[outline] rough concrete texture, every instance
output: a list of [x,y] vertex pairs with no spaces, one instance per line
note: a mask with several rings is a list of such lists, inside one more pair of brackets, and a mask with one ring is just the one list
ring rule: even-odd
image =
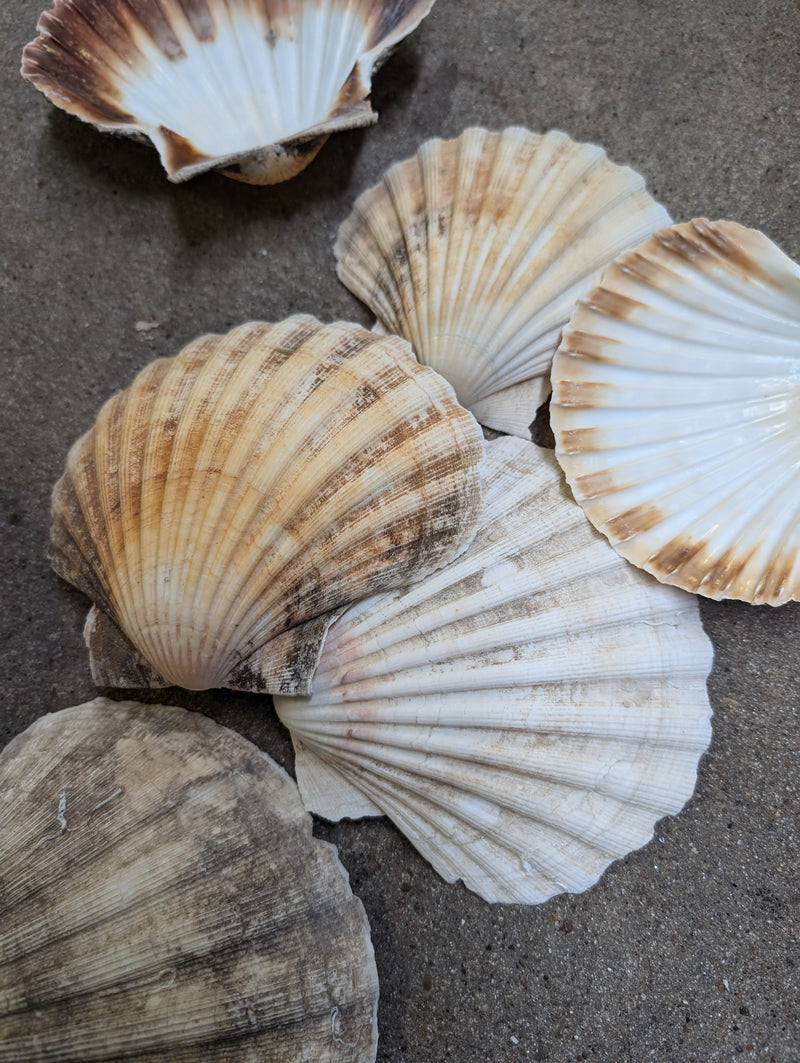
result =
[[[4,129],[2,203],[2,357],[0,479],[2,626],[0,737],[3,743],[41,714],[94,697],[81,631],[87,602],[56,578],[45,559],[50,492],[73,440],[90,426],[101,403],[154,357],[169,356],[202,331],[223,331],[249,318],[281,319],[294,310],[369,323],[367,311],[337,282],[331,250],[336,230],[357,195],[430,135],[453,136],[470,124],[564,129],[576,139],[600,142],[614,160],[635,166],[676,219],[729,218],[763,230],[794,258],[800,257],[797,88],[800,11],[787,0],[605,0],[439,0],[429,17],[377,73],[373,98],[381,120],[373,129],[334,136],[307,172],[280,188],[251,188],[212,174],[175,187],[166,181],[155,153],[137,143],[104,135],[56,110],[18,74],[22,46],[34,35],[39,0],[5,0],[0,13]],[[663,1063],[800,1060],[800,878],[797,870],[800,726],[797,689],[800,606],[772,608],[702,601],[702,615],[717,654],[710,682],[715,736],[700,768],[696,794],[681,814],[659,823],[652,843],[611,867],[594,889],[531,908],[486,905],[459,885],[445,885],[387,820],[315,826],[318,834],[335,842],[371,920],[382,987],[379,1059],[384,1063],[654,1060]],[[292,751],[265,698],[217,691],[196,695],[170,689],[168,701],[203,711],[251,738],[290,768]],[[136,331],[139,321],[159,323],[149,331]]]

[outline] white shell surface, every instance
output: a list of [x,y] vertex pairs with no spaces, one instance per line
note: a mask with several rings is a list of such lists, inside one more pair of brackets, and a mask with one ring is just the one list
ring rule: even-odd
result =
[[335,247],[340,279],[376,313],[381,329],[407,338],[419,359],[452,382],[461,403],[488,427],[529,438],[529,427],[548,388],[547,374],[563,328],[578,299],[598,281],[602,269],[622,250],[634,246],[670,220],[668,213],[650,197],[639,174],[610,162],[600,146],[574,143],[563,131],[539,135],[517,126],[496,132],[471,127],[455,140],[425,142],[413,158],[393,166],[378,185],[364,193],[340,228]]
[[576,310],[554,362],[551,413],[557,455],[580,505],[621,555],[663,581],[711,597],[777,605],[800,598],[800,269],[762,233],[728,221],[696,220],[662,230],[641,247],[620,257],[606,272],[601,283]]
[[665,587],[620,559],[571,500],[552,453],[520,439],[502,438],[488,443],[484,469],[485,515],[472,546],[444,570],[407,591],[375,596],[349,609],[331,628],[310,698],[276,698],[277,712],[291,732],[297,752],[296,775],[307,808],[329,818],[387,813],[447,881],[459,879],[489,901],[537,903],[563,891],[580,892],[594,883],[610,862],[647,842],[659,817],[679,810],[693,792],[698,760],[709,742],[711,712],[705,685],[712,661],[711,644],[701,629],[697,601],[691,595]]
[[203,716],[166,706],[100,699],[41,718],[0,754],[0,1062],[5,1063],[82,1063],[133,1060],[142,1063],[370,1063],[376,1057],[378,983],[367,918],[331,845],[314,839],[295,784],[283,770],[248,741]]
[[94,427],[71,447],[65,473],[54,488],[50,554],[56,571],[95,602],[85,630],[95,681],[100,686],[165,686],[307,692],[327,628],[342,609],[370,593],[416,580],[449,562],[473,538],[480,506],[481,430],[472,416],[455,402],[452,387],[417,361],[398,337],[379,337],[351,323],[322,324],[310,316],[298,315],[278,323],[247,323],[226,334],[201,336],[173,358],[155,361],[102,407]]
[[170,179],[180,181],[213,167],[240,165],[231,175],[256,183],[274,183],[292,176],[312,159],[330,132],[376,121],[367,99],[374,62],[420,23],[435,0],[403,0],[399,3],[362,0],[111,0],[101,5],[88,0],[56,0],[53,10],[41,15],[38,38],[25,49],[22,71],[53,103],[103,128],[145,134],[157,148]]

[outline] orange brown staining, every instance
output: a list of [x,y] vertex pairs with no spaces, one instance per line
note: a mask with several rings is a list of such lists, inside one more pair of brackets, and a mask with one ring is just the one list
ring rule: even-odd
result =
[[702,564],[699,558],[696,565],[688,564],[688,574],[692,584],[700,589],[703,594],[713,598],[718,598],[723,596],[738,584],[749,563],[755,548],[744,554],[733,548],[727,551],[708,567]]
[[558,393],[557,398],[558,404],[563,406],[591,408],[600,405],[605,405],[608,401],[608,395],[615,389],[609,384],[589,381],[561,380],[558,385]]
[[[565,332],[559,350],[559,355],[576,356],[594,362],[612,363],[617,359],[609,354],[609,349],[620,345],[619,341],[576,328]],[[580,311],[572,319],[579,325],[584,324],[583,315]]]
[[367,95],[367,90],[364,84],[359,63],[356,63],[344,84],[340,90],[335,104],[329,113],[328,118],[338,117],[356,107],[364,101]]
[[663,282],[664,272],[664,265],[653,260],[650,253],[656,243],[655,239],[644,244],[641,248],[623,255],[615,265],[610,268],[604,276],[605,284],[611,283],[612,278],[618,283],[625,283],[627,278],[631,277],[651,287],[659,288]]
[[173,174],[184,168],[202,163],[207,159],[206,155],[200,151],[188,140],[172,130],[161,125],[159,131],[163,139],[163,149],[164,163],[169,173]]
[[627,320],[638,310],[644,308],[642,303],[629,297],[605,287],[597,287],[587,296],[586,305],[601,312],[610,317]]
[[181,6],[198,40],[202,42],[212,42],[216,36],[216,27],[212,13],[206,0],[181,0]]
[[[568,453],[575,453],[592,452],[600,449],[604,434],[601,429],[591,428],[562,430],[558,434],[558,450]],[[553,401],[557,401],[557,397],[554,391]]]
[[[653,554],[647,563],[647,568],[659,579],[666,580],[679,570],[684,573],[689,562],[696,554],[707,551],[709,544],[705,541],[698,541],[689,536],[677,536],[657,552]],[[695,590],[700,578],[688,583],[681,578],[680,585],[689,589]]]
[[665,519],[665,513],[653,503],[642,503],[606,522],[605,527],[606,533],[615,541],[624,542],[655,527]]
[[595,498],[602,497],[620,490],[624,490],[628,485],[620,482],[618,477],[608,470],[577,477],[574,483],[576,495],[585,500],[590,500]]
[[798,561],[797,556],[782,556],[771,561],[761,576],[753,596],[753,601],[758,604],[764,603],[779,604],[789,601],[800,601],[800,582],[797,575]]

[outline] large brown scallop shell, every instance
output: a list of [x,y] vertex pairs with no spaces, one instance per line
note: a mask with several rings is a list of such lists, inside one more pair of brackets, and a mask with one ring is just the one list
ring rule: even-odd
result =
[[51,555],[56,570],[95,601],[85,629],[97,685],[219,687],[292,693],[307,691],[329,623],[344,607],[372,592],[410,583],[443,566],[474,536],[480,497],[479,464],[484,445],[478,424],[455,402],[450,385],[416,361],[405,343],[344,323],[325,326],[305,315],[276,324],[248,323],[223,336],[205,336],[188,345],[177,357],[151,363],[127,389],[105,403],[94,427],[71,448],[65,474],[54,489]]
[[171,181],[181,181],[214,167],[251,184],[274,184],[294,176],[312,160],[333,131],[372,124],[377,119],[368,101],[372,72],[383,57],[427,15],[435,0],[154,0],[56,0],[53,9],[39,17],[38,37],[23,50],[22,74],[59,107],[102,129],[148,137],[155,145]]
[[97,700],[40,719],[0,754],[0,1057],[2,1063],[82,1063],[131,1060],[152,1063],[372,1063],[376,1053],[377,976],[366,916],[331,845],[312,838],[311,822],[288,775],[248,741],[202,716],[177,708]]

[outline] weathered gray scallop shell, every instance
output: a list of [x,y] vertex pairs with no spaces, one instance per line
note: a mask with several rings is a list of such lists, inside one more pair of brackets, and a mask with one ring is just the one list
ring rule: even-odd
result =
[[4,1063],[81,1063],[130,1060],[153,1063],[372,1063],[376,1053],[377,976],[366,916],[331,845],[312,838],[310,820],[288,775],[252,744],[205,717],[176,708],[97,700],[41,718],[0,753],[0,1060]]
[[488,442],[483,469],[486,511],[471,547],[444,569],[408,590],[374,596],[352,607],[331,627],[310,698],[275,698],[275,704],[295,743],[297,780],[307,808],[330,819],[386,813],[448,882],[459,878],[488,901],[538,903],[559,892],[586,890],[612,861],[648,842],[659,817],[678,811],[693,793],[698,761],[710,739],[711,710],[705,685],[712,661],[711,644],[701,628],[696,598],[656,582],[619,558],[570,497],[552,453],[520,439],[504,438]]
[[375,65],[427,15],[435,0],[190,0],[55,0],[54,8],[39,18],[39,36],[25,48],[21,73],[59,107],[103,129],[147,136],[155,145],[170,179],[179,182],[214,167],[248,183],[271,184],[291,178],[312,160],[333,131],[372,124],[376,119],[368,100]]
[[730,221],[697,220],[663,229],[643,245],[623,255],[605,272],[600,285],[576,308],[553,364],[551,416],[557,456],[586,515],[622,556],[660,580],[712,598],[736,598],[756,604],[778,605],[800,597],[800,267],[763,234]]
[[94,427],[71,448],[64,475],[54,488],[50,556],[58,573],[95,602],[85,629],[97,685],[131,687],[177,685],[195,689],[218,687],[287,692],[307,691],[329,623],[343,607],[378,589],[410,583],[446,563],[473,538],[480,501],[479,464],[484,445],[477,422],[456,403],[449,384],[416,361],[406,343],[345,323],[325,325],[302,314],[277,324],[249,323],[223,335],[201,336],[174,358],[151,362],[130,386],[103,405]]

